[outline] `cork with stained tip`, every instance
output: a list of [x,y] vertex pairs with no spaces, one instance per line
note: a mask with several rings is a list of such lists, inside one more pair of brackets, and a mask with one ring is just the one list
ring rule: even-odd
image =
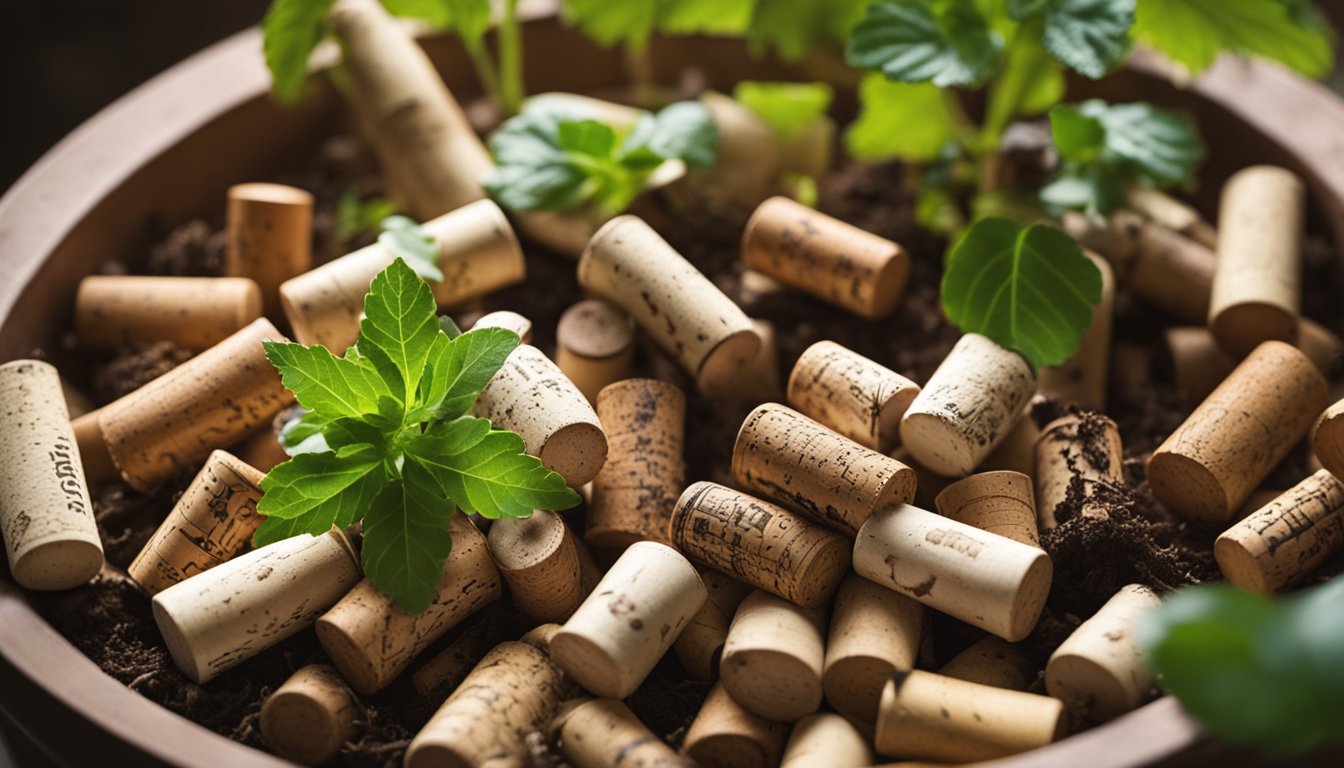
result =
[[530,517],[519,519],[500,519],[491,524],[487,537],[490,552],[520,611],[526,616],[540,622],[563,621],[573,613],[585,597],[580,563],[574,535],[560,514],[546,510],[537,510]]
[[1042,429],[1036,445],[1036,465],[1035,492],[1041,530],[1051,530],[1059,524],[1057,512],[1067,499],[1078,503],[1077,515],[1104,517],[1108,515],[1106,504],[1098,496],[1105,496],[1107,490],[1123,484],[1123,453],[1118,425],[1110,418],[1094,412],[1085,411],[1063,416],[1049,423]]
[[1154,680],[1143,658],[1137,635],[1138,627],[1144,616],[1161,601],[1155,592],[1146,586],[1131,584],[1123,587],[1092,616],[1074,631],[1051,655],[1044,674],[1046,688],[1050,695],[1063,701],[1068,709],[1090,721],[1098,722],[1112,719],[1135,708],[1147,698]]
[[789,404],[802,413],[866,447],[887,454],[899,443],[901,419],[921,388],[913,381],[835,342],[820,341],[807,348],[795,364],[787,382],[787,397]]

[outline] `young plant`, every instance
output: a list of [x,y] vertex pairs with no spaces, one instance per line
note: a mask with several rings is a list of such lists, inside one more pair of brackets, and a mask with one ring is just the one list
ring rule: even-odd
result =
[[253,538],[257,547],[302,533],[318,534],[363,520],[362,564],[367,577],[407,612],[422,612],[429,604],[452,546],[448,522],[456,509],[490,518],[528,516],[536,509],[566,509],[580,501],[561,477],[524,452],[523,440],[515,433],[493,429],[488,420],[469,416],[475,399],[520,342],[516,334],[502,329],[480,329],[460,335],[450,320],[437,318],[431,290],[400,257],[375,278],[368,293],[359,339],[341,358],[322,347],[266,341],[266,354],[307,413],[285,433],[285,444],[295,454],[266,475],[258,510],[266,519]]
[[351,184],[342,193],[337,202],[333,235],[336,241],[343,246],[347,246],[364,235],[380,231],[384,221],[398,213],[395,203],[379,195],[364,200],[361,195],[358,184]]
[[758,116],[772,129],[784,164],[782,180],[800,202],[814,207],[817,196],[817,174],[823,171],[827,162],[816,162],[816,136],[826,151],[819,156],[829,161],[833,129],[829,125],[827,113],[834,95],[830,86],[824,83],[801,83],[742,81],[734,88],[733,98]]

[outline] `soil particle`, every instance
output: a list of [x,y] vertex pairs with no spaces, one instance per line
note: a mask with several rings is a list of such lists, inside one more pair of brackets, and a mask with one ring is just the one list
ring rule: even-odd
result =
[[117,399],[137,389],[150,381],[163,375],[191,357],[192,353],[178,348],[166,340],[145,346],[136,346],[125,349],[97,369],[93,377],[93,398],[101,405]]
[[194,473],[184,472],[166,482],[157,490],[149,494],[140,494],[121,482],[110,484],[98,490],[93,500],[96,520],[107,563],[125,570],[136,557],[190,482]]
[[177,276],[218,276],[223,274],[225,254],[227,245],[225,233],[221,227],[215,226],[204,220],[198,219],[188,222],[172,230],[164,241],[152,248],[146,266],[146,273],[152,275]]

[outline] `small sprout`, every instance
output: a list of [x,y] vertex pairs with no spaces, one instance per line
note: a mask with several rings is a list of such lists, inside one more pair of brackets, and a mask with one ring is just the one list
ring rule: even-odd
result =
[[436,239],[411,219],[404,216],[397,215],[384,218],[381,223],[382,231],[377,241],[392,254],[404,260],[422,279],[443,282],[444,275],[437,265],[438,248]]

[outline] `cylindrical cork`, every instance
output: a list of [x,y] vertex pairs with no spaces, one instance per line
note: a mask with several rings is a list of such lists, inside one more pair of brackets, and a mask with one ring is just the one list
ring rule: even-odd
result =
[[19,360],[0,365],[0,402],[5,403],[0,415],[0,464],[5,470],[0,479],[0,531],[3,535],[11,573],[18,585],[35,590],[66,590],[89,582],[103,566],[104,559],[79,448],[68,414],[57,370],[50,363],[34,360]]
[[933,471],[949,477],[960,477],[971,473],[1011,429],[1017,417],[1036,390],[1036,381],[1030,366],[1022,356],[978,334],[965,334],[957,343],[910,406],[902,418],[900,430],[903,445],[920,464]]
[[784,396],[779,369],[779,351],[775,324],[769,321],[753,318],[752,323],[754,331],[760,340],[760,349],[753,359],[744,365],[737,377],[723,385],[718,392],[723,399],[744,403],[772,402],[782,400]]
[[1017,417],[1008,433],[978,467],[980,472],[1001,471],[1014,471],[1035,479],[1035,446],[1041,431],[1028,412],[1030,405]]
[[1185,203],[1155,188],[1139,184],[1132,184],[1127,187],[1127,198],[1128,206],[1141,213],[1157,224],[1182,235],[1210,249],[1215,248],[1217,243],[1217,231],[1197,210]]
[[431,701],[441,701],[454,690],[477,663],[491,649],[493,642],[488,613],[482,613],[455,629],[456,636],[439,652],[412,673],[411,682],[417,693],[424,699]]
[[960,763],[984,760],[1016,754],[1047,745],[1064,734],[1066,727],[1065,711],[1061,702],[1054,698],[987,686],[917,670],[906,674],[894,676],[885,687],[877,725],[875,743],[877,751],[884,755]]
[[842,716],[831,713],[818,713],[802,718],[793,726],[780,768],[865,768],[873,763],[873,754],[866,737]]
[[191,277],[89,276],[81,280],[76,296],[75,313],[75,331],[80,349],[102,352],[113,352],[130,345],[168,341],[179,348],[197,353],[218,344],[262,315],[262,295],[255,281],[244,277]]
[[710,112],[719,133],[719,140],[714,165],[706,173],[705,186],[708,193],[722,196],[729,207],[741,209],[743,214],[771,195],[778,171],[780,150],[775,132],[768,123],[753,111],[727,95],[715,92],[706,92],[698,99]]
[[992,635],[986,635],[952,658],[938,670],[938,674],[966,681],[1005,689],[1025,691],[1036,681],[1040,670],[1038,665],[1025,650]]
[[916,484],[915,471],[897,460],[858,444],[785,406],[769,402],[757,407],[747,416],[737,436],[732,455],[732,472],[737,483],[852,539],[862,525],[876,509],[913,502]]
[[151,382],[100,409],[99,424],[109,452],[125,481],[134,489],[146,492],[184,468],[196,466],[215,449],[230,447],[269,421],[294,399],[283,385],[279,374],[266,359],[262,342],[286,340],[269,321],[262,317],[219,344],[189,360]]
[[556,363],[591,403],[595,402],[599,392],[608,385],[628,377],[633,363],[635,347],[633,325],[628,315],[608,302],[590,298],[572,306],[561,315],[556,331]]
[[496,428],[515,432],[523,438],[526,452],[538,458],[545,466],[561,475],[571,487],[579,487],[594,479],[607,460],[608,443],[598,416],[586,397],[548,357],[532,345],[521,345],[511,353],[501,369],[479,394],[474,409],[477,416],[489,419]]
[[84,469],[84,476],[89,484],[95,484],[121,478],[109,452],[100,425],[100,409],[87,413],[72,420],[71,426]]
[[226,219],[227,247],[224,266],[224,275],[250,278],[258,284],[267,316],[279,317],[281,312],[278,290],[282,283],[312,268],[311,246],[313,237],[312,218],[313,196],[304,190],[274,183],[244,183],[229,188]]
[[924,608],[920,603],[852,573],[847,576],[837,593],[833,606],[822,681],[826,699],[837,711],[858,722],[871,725],[875,720],[882,687],[893,672],[913,670],[924,629]]
[[311,625],[327,609],[358,583],[361,573],[356,554],[339,529],[320,536],[302,534],[249,552],[194,578],[167,588],[152,598],[153,615],[174,662],[190,680],[201,684]]
[[1078,507],[1074,512],[1081,515],[1106,517],[1108,513],[1104,505],[1094,500],[1100,488],[1123,482],[1123,451],[1118,427],[1110,418],[1094,412],[1084,412],[1064,416],[1049,423],[1042,430],[1036,446],[1036,468],[1035,487],[1040,530],[1051,530],[1059,524],[1058,509],[1067,500],[1075,502]]
[[1268,166],[1255,166],[1237,172],[1224,184],[1220,201],[1218,254],[1210,302],[1208,324],[1222,348],[1235,357],[1243,357],[1263,341],[1272,340],[1295,343],[1298,337],[1298,319],[1301,303],[1301,242],[1303,226],[1304,187],[1298,177],[1285,169]]
[[431,603],[423,613],[413,614],[400,610],[390,597],[365,579],[317,620],[316,629],[319,641],[336,667],[357,692],[367,695],[380,690],[403,672],[418,655],[453,627],[499,597],[501,593],[499,574],[490,556],[485,538],[466,516],[459,513],[452,516],[450,531],[453,545]]
[[910,270],[910,256],[899,244],[868,232],[785,197],[773,197],[760,204],[747,223],[742,242],[742,257],[747,266],[771,276],[783,283],[868,319],[878,319],[892,313],[903,294]]
[[1091,323],[1081,337],[1075,354],[1061,365],[1042,368],[1040,372],[1039,390],[1041,394],[1054,396],[1063,403],[1072,403],[1083,408],[1104,411],[1106,406],[1114,315],[1115,276],[1107,260],[1088,251],[1086,255],[1097,267],[1102,277],[1101,300],[1093,306]]
[[556,664],[587,690],[602,696],[624,699],[640,685],[706,599],[706,591],[695,568],[677,551],[656,542],[637,542],[625,551],[550,643],[550,653]]
[[850,558],[850,544],[843,537],[765,501],[711,482],[697,482],[686,489],[677,502],[669,528],[673,545],[695,560],[735,577],[746,583],[805,607],[816,608],[825,604],[835,592],[848,569]]
[[489,549],[520,610],[524,615],[541,622],[565,621],[582,602],[584,595],[581,570],[574,537],[561,515],[552,511],[538,510],[526,519],[500,519],[491,524],[488,535]]
[[685,396],[676,386],[652,379],[628,379],[607,386],[599,393],[596,403],[597,413],[607,435],[609,449],[606,462],[593,481],[591,498],[588,507],[585,540],[595,548],[616,549],[641,540],[669,543],[668,524],[685,479],[684,444]]
[[818,710],[823,698],[822,678],[825,656],[825,630],[823,609],[808,609],[759,590],[747,596],[740,605],[733,619],[723,651],[720,671],[722,683],[734,700],[751,713],[774,721],[792,721]]
[[1121,588],[1099,611],[1075,630],[1051,656],[1045,670],[1045,684],[1050,695],[1063,701],[1068,709],[1090,721],[1110,720],[1137,707],[1147,698],[1153,679],[1143,659],[1137,636],[1138,626],[1146,612],[1158,605],[1160,598],[1146,586],[1132,584]]
[[1299,319],[1299,331],[1297,345],[1317,366],[1328,379],[1336,377],[1344,366],[1344,340],[1328,329],[1309,318],[1303,317]]
[[1225,578],[1236,587],[1263,594],[1271,594],[1296,583],[1344,547],[1344,484],[1326,469],[1320,469],[1220,535],[1214,544],[1215,557]]
[[263,520],[257,513],[256,505],[263,494],[259,486],[264,474],[225,451],[218,450],[211,453],[204,466],[178,500],[166,518],[127,569],[128,574],[151,595],[227,561],[242,552]]
[[699,572],[707,592],[707,598],[674,643],[674,650],[690,678],[701,681],[711,681],[717,678],[722,651],[732,619],[740,603],[753,590],[748,585],[711,569],[704,569]]
[[530,320],[522,315],[511,311],[495,311],[483,315],[471,326],[473,330],[483,328],[501,328],[513,331],[519,336],[523,344],[532,344],[532,324]]
[[[527,271],[521,249],[504,212],[492,201],[482,200],[423,223],[422,229],[435,239],[436,262],[446,279],[429,283],[439,307],[448,307],[523,281]],[[340,355],[357,340],[365,296],[375,277],[398,258],[383,243],[374,243],[284,282],[279,289],[280,299],[297,341],[308,345],[320,344]]]
[[504,642],[489,652],[434,714],[409,745],[404,762],[405,768],[469,768],[473,766],[520,766],[526,764],[531,753],[527,739],[532,734],[545,730],[559,706],[564,685],[562,674],[540,649],[524,642]]
[[1236,363],[1218,344],[1212,333],[1207,327],[1171,327],[1163,332],[1174,388],[1190,402],[1200,402],[1217,387],[1235,367]]
[[561,755],[575,768],[694,768],[694,762],[680,756],[650,731],[623,702],[613,699],[579,699],[565,703],[552,723],[551,730]]
[[1007,471],[992,471],[975,474],[951,484],[936,496],[936,506],[938,513],[953,520],[1018,541],[1029,546],[1039,547],[1036,506],[1031,478],[1019,472]]
[[1316,422],[1312,439],[1313,453],[1322,466],[1330,471],[1337,477],[1344,477],[1344,398],[1328,407]]
[[684,753],[703,768],[774,768],[779,764],[787,731],[784,725],[755,715],[745,709],[730,696],[721,682],[712,688],[686,734],[682,749]]
[[921,388],[905,377],[832,341],[821,341],[812,345],[800,356],[791,373],[787,385],[787,401],[797,410],[860,444],[887,454],[899,443],[901,419]]
[[1048,596],[1053,572],[1050,558],[1041,550],[906,504],[875,513],[861,530],[854,548],[854,568],[860,575],[1011,642],[1025,638],[1034,627]]
[[678,253],[643,220],[626,214],[612,219],[594,235],[577,266],[580,286],[624,309],[643,330],[695,377],[700,388],[711,393],[738,373],[759,351],[760,342],[748,317],[703,274]]
[[1272,341],[1259,345],[1153,454],[1147,465],[1147,477],[1155,494],[1169,509],[1187,519],[1224,523],[1309,429],[1327,403],[1327,384],[1310,359],[1291,345]]
[[348,740],[354,735],[356,718],[360,708],[359,702],[334,668],[324,664],[312,664],[301,668],[264,701],[260,714],[260,729],[267,748],[281,757],[309,766],[321,765],[333,759]]

